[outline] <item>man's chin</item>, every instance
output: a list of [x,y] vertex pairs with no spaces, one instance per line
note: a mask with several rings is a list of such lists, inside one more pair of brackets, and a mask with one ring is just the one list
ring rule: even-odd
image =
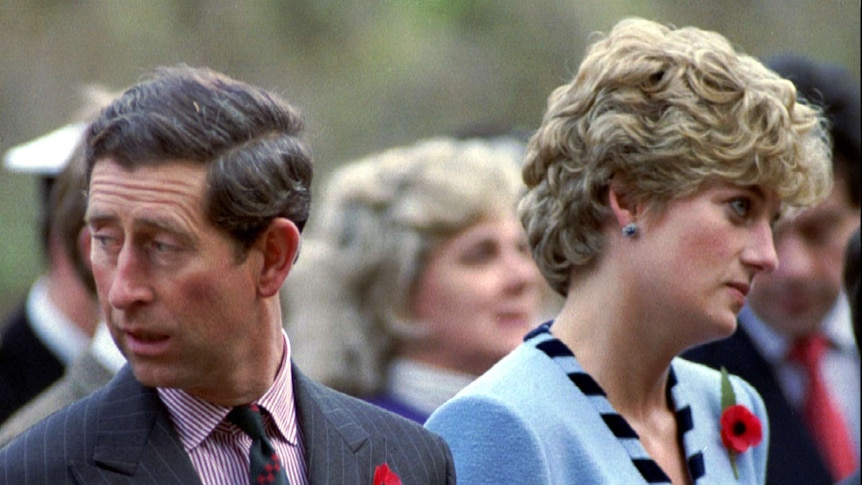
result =
[[134,377],[143,385],[149,387],[161,387],[165,388],[172,387],[177,387],[176,379],[169,374],[164,368],[160,368],[148,363],[129,361]]
[[809,316],[811,312],[805,312],[809,314],[794,312],[786,312],[765,320],[767,324],[777,332],[789,336],[801,336],[810,334],[819,331],[822,323],[823,318],[817,318]]

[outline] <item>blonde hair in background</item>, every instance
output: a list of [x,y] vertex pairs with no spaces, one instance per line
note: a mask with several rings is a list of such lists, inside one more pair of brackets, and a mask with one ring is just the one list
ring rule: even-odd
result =
[[722,35],[690,27],[676,29],[646,20],[633,18],[620,21],[607,36],[597,35],[572,82],[553,90],[541,125],[528,144],[523,176],[528,190],[518,209],[535,259],[546,279],[557,292],[565,296],[572,273],[589,264],[603,249],[603,228],[609,220],[607,189],[612,178],[618,178],[629,195],[658,211],[671,199],[693,193],[708,179],[718,178],[742,186],[758,185],[775,191],[782,200],[785,213],[811,204],[825,196],[831,187],[830,141],[819,109],[797,101],[794,86],[751,57],[737,52]]
[[408,146],[391,149],[339,167],[322,190],[304,239],[300,257],[281,294],[296,361],[311,376],[335,388],[359,396],[380,390],[387,365],[399,340],[422,337],[421,326],[411,321],[411,294],[430,253],[440,243],[483,220],[515,212],[522,185],[519,174],[523,143],[503,138],[496,140],[433,138]]

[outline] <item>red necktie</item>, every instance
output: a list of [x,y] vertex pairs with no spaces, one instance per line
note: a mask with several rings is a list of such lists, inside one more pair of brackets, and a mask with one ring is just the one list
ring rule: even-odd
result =
[[227,420],[235,424],[244,432],[252,438],[252,444],[250,450],[250,475],[251,485],[263,485],[267,484],[288,485],[288,480],[279,458],[265,433],[260,410],[256,404],[234,407],[227,416]]
[[826,338],[821,335],[814,335],[798,339],[788,357],[804,366],[808,380],[808,386],[804,404],[804,416],[808,427],[819,447],[835,480],[843,479],[856,470],[855,452],[843,417],[829,393],[821,374],[821,363],[828,346]]

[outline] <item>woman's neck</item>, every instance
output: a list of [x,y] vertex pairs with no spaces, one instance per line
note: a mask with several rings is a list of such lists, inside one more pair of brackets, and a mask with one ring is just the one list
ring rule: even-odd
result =
[[580,364],[600,385],[617,411],[628,417],[646,416],[658,410],[667,410],[666,387],[670,363],[675,353],[667,349],[660,330],[662,322],[654,320],[625,286],[617,284],[615,279],[608,279],[608,284],[596,273],[589,278],[574,282],[565,303],[552,328],[552,333],[572,350]]

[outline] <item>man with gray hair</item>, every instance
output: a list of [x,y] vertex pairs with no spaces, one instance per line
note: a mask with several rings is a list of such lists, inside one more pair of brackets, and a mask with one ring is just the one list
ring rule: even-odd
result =
[[88,187],[87,226],[92,235],[91,263],[107,327],[128,363],[107,386],[44,420],[0,450],[0,484],[101,483],[219,484],[224,483],[388,483],[396,476],[405,483],[454,484],[454,465],[446,442],[419,425],[311,381],[292,363],[290,342],[283,328],[278,292],[298,256],[301,232],[309,215],[312,168],[310,150],[301,137],[303,121],[297,110],[274,94],[204,68],[162,68],[118,97],[88,128],[86,136]]

